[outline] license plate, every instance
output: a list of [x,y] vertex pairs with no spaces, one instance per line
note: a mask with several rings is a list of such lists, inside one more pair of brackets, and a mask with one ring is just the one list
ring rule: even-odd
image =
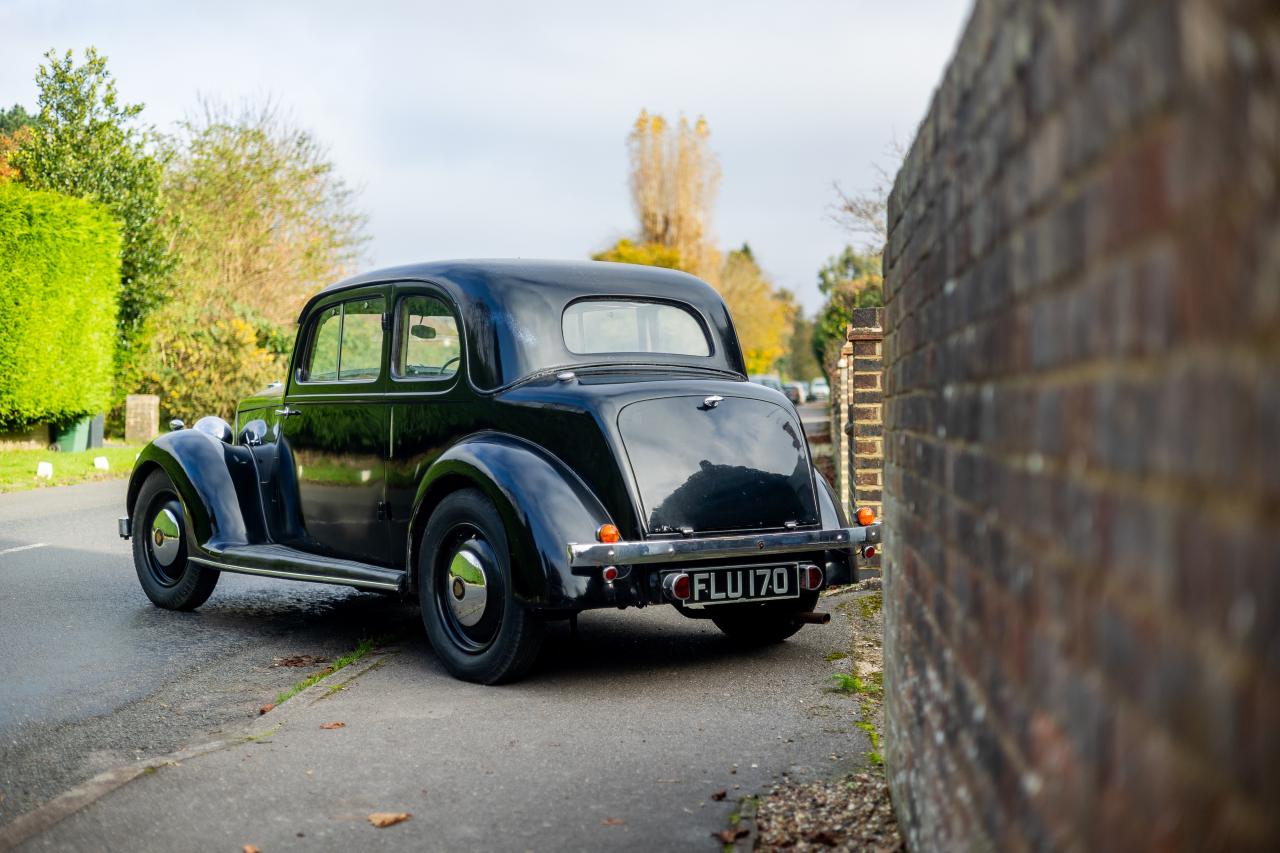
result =
[[799,597],[798,564],[788,564],[779,566],[746,566],[684,571],[689,576],[691,596],[685,605],[710,605],[795,598]]

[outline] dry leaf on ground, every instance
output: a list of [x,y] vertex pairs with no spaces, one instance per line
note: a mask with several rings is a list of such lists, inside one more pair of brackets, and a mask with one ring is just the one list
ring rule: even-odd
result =
[[411,814],[407,812],[376,812],[369,815],[368,819],[371,824],[378,828],[385,828],[411,819]]
[[721,801],[725,799],[727,795],[727,790],[722,789],[711,794],[711,799],[715,801]]
[[608,826],[618,826],[625,825],[625,820],[620,818],[611,818],[603,819],[602,824]]
[[275,703],[268,703],[258,708],[259,715],[263,715],[271,711],[275,707]]
[[337,721],[319,724],[319,728],[325,730],[341,729],[345,727],[345,722]]
[[242,846],[242,853],[261,853],[260,849],[256,845],[250,844],[246,844]]
[[746,829],[728,829],[717,832],[710,833],[723,843],[728,844],[734,843],[739,839],[746,837],[750,831]]

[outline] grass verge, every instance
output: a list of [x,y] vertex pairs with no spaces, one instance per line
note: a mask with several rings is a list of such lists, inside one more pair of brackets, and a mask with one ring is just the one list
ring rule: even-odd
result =
[[[361,640],[354,650],[340,657],[322,670],[314,673],[277,695],[273,704],[277,707],[304,690],[322,681],[337,672],[357,662],[366,656],[373,650],[393,642],[397,637],[392,634],[381,637]],[[337,687],[330,691],[335,692]]]
[[[81,482],[126,477],[131,472],[139,446],[111,446],[69,453],[45,450],[0,450],[0,494],[48,486],[68,485]],[[53,477],[49,479],[36,478],[38,462],[50,462],[53,467]],[[95,468],[93,460],[100,455],[108,460],[109,469],[105,471]]]

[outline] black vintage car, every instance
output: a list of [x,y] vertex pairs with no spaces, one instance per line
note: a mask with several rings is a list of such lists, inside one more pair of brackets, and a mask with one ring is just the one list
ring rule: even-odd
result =
[[693,276],[665,269],[594,262],[466,261],[406,266],[357,276],[327,288],[304,306],[288,379],[239,404],[234,427],[213,416],[160,436],[142,451],[130,480],[121,536],[132,536],[137,575],[146,594],[160,607],[191,610],[206,601],[223,570],[418,596],[430,642],[448,669],[459,678],[490,684],[520,676],[538,653],[545,622],[590,608],[672,604],[689,618],[710,618],[724,633],[748,643],[776,642],[823,617],[812,612],[821,587],[852,581],[857,551],[879,540],[879,524],[849,525],[833,491],[814,469],[796,411],[778,391],[749,382],[730,316],[717,292]]

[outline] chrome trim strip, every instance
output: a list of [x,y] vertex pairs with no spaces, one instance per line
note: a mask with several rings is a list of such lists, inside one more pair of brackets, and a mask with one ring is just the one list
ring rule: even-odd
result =
[[380,589],[399,591],[399,584],[339,578],[331,576],[288,572],[276,570],[247,567],[220,562],[204,557],[190,556],[190,561],[218,570],[301,581],[325,583],[337,585],[345,585],[359,588]]
[[779,554],[815,550],[850,550],[861,544],[881,542],[881,524],[877,522],[869,526],[754,535],[623,542],[609,544],[595,543],[586,544],[568,543],[567,550],[571,566],[629,565],[703,559]]

